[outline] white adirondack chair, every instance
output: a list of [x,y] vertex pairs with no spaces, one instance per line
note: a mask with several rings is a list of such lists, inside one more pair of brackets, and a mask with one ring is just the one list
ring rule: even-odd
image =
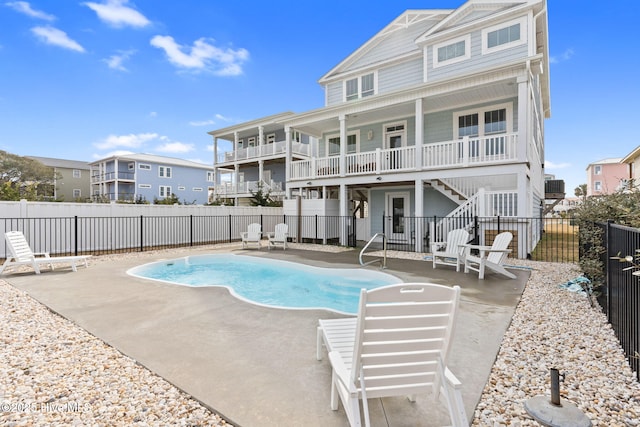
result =
[[252,223],[251,225],[250,223],[246,232],[241,232],[242,246],[244,250],[249,244],[256,244],[260,249],[261,247],[262,233],[261,229],[261,225],[257,223]]
[[5,233],[5,240],[10,253],[0,268],[0,273],[3,273],[7,267],[19,265],[31,265],[36,274],[40,274],[40,266],[44,264],[49,266],[52,271],[55,263],[66,263],[70,264],[73,271],[77,271],[77,263],[84,263],[85,267],[89,266],[87,262],[91,255],[50,257],[49,252],[44,252],[34,253],[22,232],[18,231],[10,231]]
[[453,229],[447,235],[447,242],[431,242],[431,248],[433,267],[435,269],[437,264],[447,265],[456,267],[456,271],[460,271],[460,266],[462,263],[462,257],[464,254],[464,247],[461,245],[465,245],[471,238],[470,234],[465,229]]
[[[470,269],[479,272],[479,279],[484,279],[485,270],[489,269],[501,274],[512,279],[516,279],[515,275],[505,269],[504,264],[508,256],[511,251],[508,247],[513,237],[512,233],[508,232],[502,232],[496,236],[491,246],[465,245],[464,263],[465,267],[463,272],[468,273]],[[469,252],[473,249],[478,250],[479,255],[473,255]]]
[[288,225],[284,223],[280,223],[275,226],[275,231],[271,233],[268,233],[268,247],[269,251],[272,247],[276,247],[278,245],[282,245],[284,251],[286,249],[288,234]]
[[367,399],[407,395],[412,402],[417,394],[433,392],[435,400],[443,392],[453,426],[469,426],[461,394],[461,384],[447,366],[447,357],[449,353],[460,296],[460,288],[427,283],[401,283],[361,292],[358,318],[320,320],[317,332],[317,358],[321,361],[323,342],[328,352],[333,371],[332,376],[331,409],[338,410],[338,397],[340,397],[351,426],[361,426],[360,405],[362,399],[365,425],[370,426]]

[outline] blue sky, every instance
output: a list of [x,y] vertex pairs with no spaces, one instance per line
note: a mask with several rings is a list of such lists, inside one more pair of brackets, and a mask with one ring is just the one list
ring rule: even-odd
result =
[[[144,152],[212,163],[212,140],[206,132],[240,122],[286,111],[302,112],[323,106],[324,98],[318,79],[407,9],[443,9],[460,7],[464,0],[403,0],[371,3],[365,0],[309,2],[296,0],[248,1],[189,0],[171,1],[143,0],[56,0],[14,1],[0,0],[0,149],[16,154],[91,161],[119,152]],[[640,121],[640,81],[637,21],[640,16],[640,2],[628,0],[609,3],[578,0],[549,0],[550,66],[552,117],[546,121],[546,172],[565,180],[568,195],[580,183],[586,182],[586,165],[607,157],[623,157],[640,144],[637,134],[625,126]]]

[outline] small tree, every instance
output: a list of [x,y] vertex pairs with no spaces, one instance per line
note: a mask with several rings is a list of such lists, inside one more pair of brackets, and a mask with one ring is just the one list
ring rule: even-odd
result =
[[159,199],[155,197],[153,202],[154,204],[163,205],[174,205],[176,204],[180,205],[179,199],[173,192],[171,195],[166,197],[163,199]]
[[18,200],[22,199],[33,200],[39,200],[53,197],[56,175],[53,168],[47,166],[36,160],[16,155],[0,150],[0,200]]
[[261,206],[278,207],[282,206],[282,202],[272,199],[268,190],[265,193],[263,190],[263,186],[262,182],[258,182],[258,188],[256,192],[250,191],[252,197],[250,201],[251,206]]
[[587,196],[587,184],[580,184],[579,186],[575,188],[574,193],[576,197],[580,198],[583,202],[586,200]]

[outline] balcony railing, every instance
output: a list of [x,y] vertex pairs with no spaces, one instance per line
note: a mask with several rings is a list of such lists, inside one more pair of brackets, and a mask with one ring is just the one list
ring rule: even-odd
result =
[[109,172],[101,174],[95,174],[91,176],[91,183],[110,181],[120,180],[124,180],[133,181],[135,178],[135,172],[130,172],[121,171],[117,172]]
[[270,183],[265,183],[261,181],[246,181],[239,183],[223,183],[219,184],[214,187],[214,193],[219,196],[234,196],[240,194],[248,194],[251,192],[257,192],[259,188],[260,183],[262,183],[262,192],[279,193],[283,191],[283,187],[282,182],[271,181]]
[[[238,160],[245,160],[263,157],[280,155],[284,157],[286,153],[286,141],[280,141],[273,143],[254,146],[252,147],[242,148],[232,151],[218,154],[218,163],[223,163],[232,162]],[[309,144],[304,144],[297,142],[292,142],[292,153],[306,156],[310,156],[310,148]]]
[[[487,136],[478,138],[466,137],[459,140],[425,144],[420,147],[422,151],[422,165],[416,165],[416,147],[413,146],[346,154],[344,176],[388,173],[408,171],[496,164],[517,161],[517,133]],[[321,158],[293,161],[291,165],[291,180],[297,180],[337,176],[341,176],[340,159],[339,155]]]

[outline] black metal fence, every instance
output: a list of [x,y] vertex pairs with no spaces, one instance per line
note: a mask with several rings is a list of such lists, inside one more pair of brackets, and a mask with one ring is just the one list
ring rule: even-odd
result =
[[[58,255],[85,254],[104,254],[192,246],[239,241],[241,232],[246,230],[249,223],[260,223],[264,233],[273,232],[277,223],[289,224],[289,238],[298,242],[351,246],[364,245],[372,233],[369,229],[357,231],[358,220],[354,217],[308,215],[304,216],[276,215],[232,215],[210,216],[185,215],[181,216],[84,217],[34,218],[0,218],[0,242],[5,231],[18,230],[23,231],[35,251],[46,251]],[[446,240],[446,230],[464,227],[471,232],[475,243],[490,244],[494,235],[502,231],[510,231],[515,235],[512,244],[513,256],[526,257],[536,260],[560,262],[578,262],[577,228],[570,219],[554,218],[514,218],[498,217],[482,218],[404,217],[400,220],[389,217],[364,220],[376,231],[381,230],[388,236],[391,249],[413,252],[417,248],[428,253],[430,242]],[[6,245],[0,243],[0,258],[6,258]],[[422,245],[416,245],[416,235],[421,241]]]
[[599,300],[617,337],[638,380],[640,380],[640,277],[632,274],[640,269],[630,268],[633,264],[620,262],[616,257],[632,256],[635,260],[636,250],[640,248],[640,230],[638,229],[610,223],[599,224],[603,229],[603,246],[606,250],[602,258],[605,269],[605,284],[602,295]]

